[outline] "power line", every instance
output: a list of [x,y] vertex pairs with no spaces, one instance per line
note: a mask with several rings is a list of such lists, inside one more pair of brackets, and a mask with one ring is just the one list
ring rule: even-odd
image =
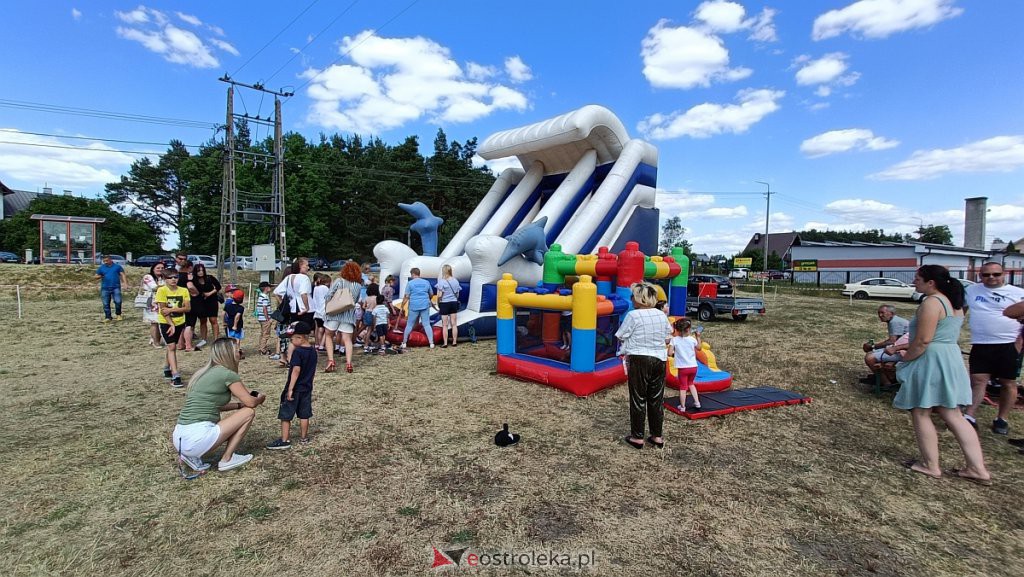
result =
[[115,112],[84,108],[71,107],[23,101],[0,99],[0,107],[30,110],[88,117],[112,119],[153,124],[177,126],[188,128],[215,129],[220,125],[215,123],[192,120]]
[[262,47],[251,56],[237,69],[230,76],[235,76],[246,66],[276,40],[303,15],[316,4],[320,0],[313,0],[312,2],[289,22]]
[[168,153],[164,152],[138,151],[107,149],[86,149],[79,147],[48,144],[5,141],[0,141],[0,144],[4,144],[48,148],[73,150],[83,152],[96,152],[117,153],[162,156]]
[[[343,53],[336,59],[329,64],[316,74],[311,77],[305,82],[293,90],[293,93],[296,93],[324,73],[328,69],[339,62],[345,57],[354,49],[370,38],[376,36],[378,32],[394,21],[414,6],[420,0],[414,0],[403,9],[397,13],[380,26],[374,29],[367,35]],[[284,101],[287,102],[290,97]]]
[[[25,134],[37,136],[50,137],[65,139],[72,139],[119,143],[126,144],[138,144],[153,145],[160,146],[169,144],[164,142],[138,141],[100,138],[96,137],[63,135],[25,131],[13,129],[0,129],[0,132],[4,132],[14,134]],[[202,145],[182,145],[188,148],[202,148]]]
[[297,51],[281,66],[270,75],[267,79],[267,81],[273,78],[279,73],[300,54],[301,54],[339,19],[349,11],[353,7],[357,4],[359,0],[353,0],[353,2],[332,20],[322,29],[313,36],[302,48]]

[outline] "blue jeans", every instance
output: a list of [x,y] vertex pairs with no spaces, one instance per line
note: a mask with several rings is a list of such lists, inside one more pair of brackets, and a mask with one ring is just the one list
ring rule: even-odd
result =
[[407,342],[410,334],[417,322],[417,320],[422,324],[429,343],[433,345],[433,331],[430,322],[430,308],[410,311],[404,331],[403,339],[403,343]]
[[100,296],[103,307],[105,318],[109,319],[112,318],[111,314],[110,301],[112,296],[115,306],[115,314],[119,316],[122,314],[122,294],[120,288],[102,288],[101,286]]

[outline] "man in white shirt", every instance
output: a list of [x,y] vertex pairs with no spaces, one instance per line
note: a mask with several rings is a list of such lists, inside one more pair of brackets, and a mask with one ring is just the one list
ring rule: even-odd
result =
[[972,405],[966,411],[965,417],[976,427],[975,413],[984,398],[987,385],[993,378],[1002,385],[996,418],[993,422],[992,429],[995,434],[1007,435],[1010,429],[1006,418],[1016,402],[1017,392],[1016,374],[1018,353],[1016,343],[1020,330],[1020,323],[1002,314],[1009,307],[1024,300],[1024,289],[1010,285],[1005,285],[1002,264],[994,262],[987,262],[981,266],[981,282],[967,287],[965,303],[968,308],[972,347],[969,362],[973,400]]

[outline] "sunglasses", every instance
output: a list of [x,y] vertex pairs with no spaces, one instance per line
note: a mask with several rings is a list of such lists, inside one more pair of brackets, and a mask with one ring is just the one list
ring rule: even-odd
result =
[[1004,274],[1000,272],[1001,273],[980,273],[980,276],[983,278],[995,277],[996,278],[1000,277]]

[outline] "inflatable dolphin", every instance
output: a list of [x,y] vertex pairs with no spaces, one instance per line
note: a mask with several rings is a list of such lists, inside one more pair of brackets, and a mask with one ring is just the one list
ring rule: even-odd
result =
[[544,228],[549,220],[546,216],[506,237],[508,243],[497,262],[497,266],[502,266],[515,257],[521,255],[527,260],[539,265],[544,265],[544,255],[548,249]]
[[398,206],[417,220],[410,226],[410,230],[417,233],[420,237],[423,249],[423,256],[437,256],[438,252],[438,230],[445,220],[433,215],[428,207],[421,202],[418,201],[411,204],[399,203]]

